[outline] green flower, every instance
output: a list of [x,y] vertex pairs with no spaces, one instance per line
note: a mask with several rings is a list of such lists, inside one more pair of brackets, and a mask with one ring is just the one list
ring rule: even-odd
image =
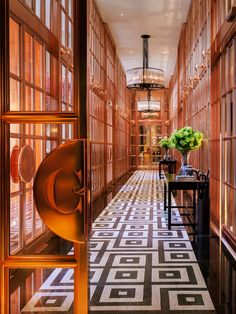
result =
[[161,148],[163,148],[168,149],[172,147],[170,140],[168,137],[164,137],[166,138],[161,139],[159,143]]
[[185,127],[180,129],[173,132],[170,138],[170,141],[173,147],[180,151],[182,153],[188,152],[189,151],[195,150],[201,146],[203,139],[203,135],[201,132],[192,130],[192,127],[187,126]]

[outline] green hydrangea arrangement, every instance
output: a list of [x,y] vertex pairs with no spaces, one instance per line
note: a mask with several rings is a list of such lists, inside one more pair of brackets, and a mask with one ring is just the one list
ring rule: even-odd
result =
[[184,153],[198,149],[201,145],[203,140],[203,133],[196,131],[193,130],[192,127],[187,126],[185,127],[180,129],[173,132],[170,138],[170,142],[171,142],[174,148],[175,148],[183,154]]
[[166,137],[162,139],[161,139],[159,143],[160,147],[166,149],[168,149],[172,147],[171,143],[170,138]]

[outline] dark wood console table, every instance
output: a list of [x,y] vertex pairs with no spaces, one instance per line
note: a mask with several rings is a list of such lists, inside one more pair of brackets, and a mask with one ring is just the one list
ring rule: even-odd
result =
[[159,161],[159,179],[163,178],[162,177],[161,174],[162,165],[168,165],[168,174],[172,174],[176,173],[176,166],[177,160],[175,159],[168,159],[170,160],[166,159],[167,160],[163,159]]
[[[198,180],[194,181],[180,181],[176,180],[176,175],[174,174],[169,174],[165,176],[164,181],[164,210],[165,212],[168,206],[168,229],[171,230],[171,226],[190,226],[194,228],[195,228],[196,224],[195,219],[196,221],[196,191],[197,191],[201,188],[201,184],[205,184],[205,182],[199,181]],[[177,190],[192,190],[193,192],[193,202],[192,206],[187,206],[188,208],[192,208],[193,210],[192,218],[194,218],[188,223],[172,223],[171,218],[171,209],[174,208],[185,208],[187,207],[182,205],[176,206],[178,205],[172,206],[171,203],[171,193]],[[190,216],[190,214],[181,214],[184,215]],[[167,205],[167,201],[168,199],[168,203]],[[167,196],[168,193],[168,198]],[[188,218],[190,221],[189,217]]]

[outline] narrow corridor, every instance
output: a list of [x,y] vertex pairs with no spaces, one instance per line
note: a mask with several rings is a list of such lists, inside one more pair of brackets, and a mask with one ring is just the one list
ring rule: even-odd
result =
[[[125,311],[129,313],[148,313],[153,311],[163,313],[192,313],[197,310],[201,313],[211,313],[215,311],[204,281],[187,233],[183,227],[177,227],[167,231],[167,217],[163,207],[163,183],[158,180],[158,172],[150,170],[136,171],[96,220],[93,225],[93,234],[91,242],[91,300],[90,304],[91,313],[117,313]],[[177,222],[182,221],[178,210],[173,210],[172,219]]]

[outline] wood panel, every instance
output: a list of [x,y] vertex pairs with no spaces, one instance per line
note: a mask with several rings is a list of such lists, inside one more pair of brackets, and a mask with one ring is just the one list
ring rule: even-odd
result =
[[108,26],[104,24],[94,0],[91,0],[89,4],[89,63],[88,67],[89,77],[89,117],[90,125],[89,133],[92,143],[92,195],[94,199],[107,188],[112,183],[129,170],[129,119],[129,93],[126,88],[125,78],[125,74],[116,53],[116,48],[110,32]]
[[170,82],[170,130],[187,125],[203,132],[205,140],[201,148],[197,151],[191,154],[191,163],[194,167],[210,171],[211,220],[220,234],[224,228],[227,239],[235,239],[236,231],[236,148],[236,133],[235,91],[236,73],[235,67],[236,57],[236,50],[235,37],[236,27],[235,23],[226,22],[226,17],[230,9],[231,1],[214,0],[214,1],[199,0],[192,3],[187,20],[182,29],[178,49],[178,55],[175,72]]

